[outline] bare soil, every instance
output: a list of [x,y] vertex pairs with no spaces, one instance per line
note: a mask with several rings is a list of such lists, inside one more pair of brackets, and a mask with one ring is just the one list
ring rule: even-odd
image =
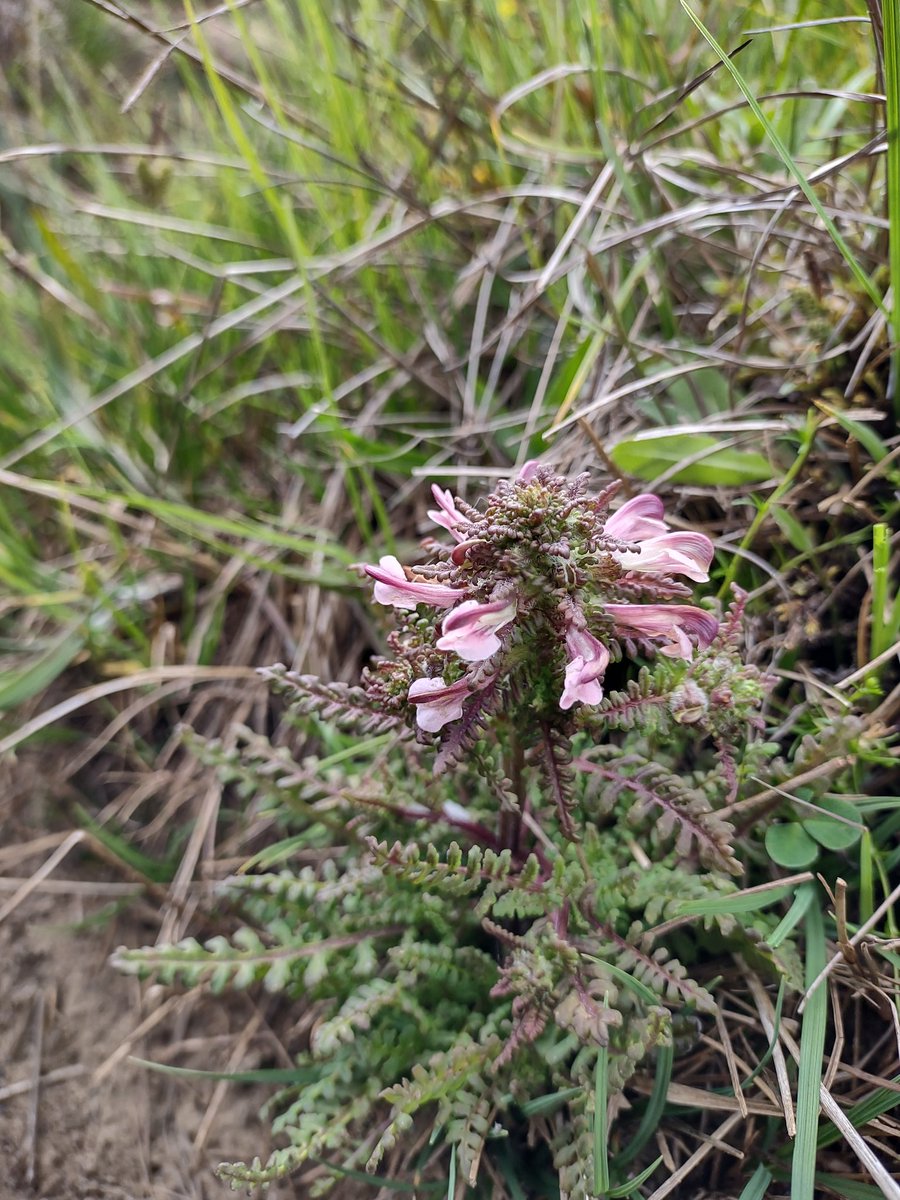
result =
[[[76,848],[26,897],[17,902],[18,880],[28,880],[55,849],[32,799],[17,805],[18,786],[0,791],[0,1163],[0,1199],[95,1200],[111,1197],[132,1200],[208,1200],[233,1194],[213,1175],[216,1163],[268,1154],[267,1128],[258,1111],[272,1089],[160,1074],[132,1062],[130,1055],[212,1071],[251,1069],[264,1064],[285,1065],[285,1055],[268,1026],[266,1015],[246,995],[208,1000],[195,993],[177,994],[142,985],[107,965],[115,946],[153,942],[160,915],[146,898],[120,896],[124,881]],[[294,1193],[289,1185],[269,1190],[272,1200]]]

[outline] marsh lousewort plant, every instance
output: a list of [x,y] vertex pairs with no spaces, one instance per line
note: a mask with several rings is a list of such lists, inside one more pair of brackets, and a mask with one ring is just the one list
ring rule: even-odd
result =
[[[266,1163],[224,1165],[220,1171],[237,1185],[275,1179],[315,1159],[349,1171],[447,1170],[447,1153],[469,1185],[497,1196],[497,1179],[526,1161],[555,1171],[564,1198],[594,1194],[595,1079],[601,1064],[605,1093],[612,1094],[670,1050],[678,1024],[695,1027],[715,1014],[715,996],[700,982],[716,975],[714,954],[737,948],[781,970],[765,943],[766,915],[737,920],[720,905],[704,920],[709,935],[693,939],[685,902],[733,893],[740,885],[734,831],[716,812],[732,802],[769,750],[756,733],[763,679],[739,658],[741,600],[721,615],[694,600],[692,585],[706,582],[714,548],[703,534],[669,530],[659,498],[641,494],[616,507],[617,484],[591,495],[586,475],[570,481],[533,462],[475,506],[434,487],[436,537],[425,542],[425,562],[406,566],[390,555],[363,569],[374,583],[374,601],[394,614],[386,655],[371,662],[359,686],[329,684],[276,667],[265,672],[287,699],[289,714],[321,750],[300,760],[246,730],[239,753],[209,743],[201,749],[242,797],[272,815],[290,837],[267,860],[306,864],[270,873],[248,871],[225,885],[245,924],[232,938],[119,954],[120,965],[164,979],[244,987],[256,981],[297,999],[315,1016],[298,1062],[298,1082],[276,1099],[275,1131],[284,1144]],[[622,1105],[609,1133],[610,1155],[637,1171],[650,1133]]]

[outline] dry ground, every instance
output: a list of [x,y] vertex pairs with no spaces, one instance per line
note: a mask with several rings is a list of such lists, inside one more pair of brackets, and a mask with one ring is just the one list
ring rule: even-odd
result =
[[[0,1200],[37,1196],[53,1200],[99,1200],[106,1197],[141,1200],[203,1199],[231,1194],[212,1174],[216,1162],[267,1153],[267,1131],[257,1112],[270,1089],[172,1077],[152,1072],[129,1061],[129,1054],[211,1070],[252,1068],[264,1063],[289,1065],[262,1012],[245,996],[211,1000],[195,994],[167,996],[118,974],[106,964],[110,953],[119,943],[138,944],[154,938],[159,916],[150,900],[122,896],[127,886],[95,861],[80,863],[78,846],[23,900],[15,881],[30,878],[67,835],[46,834],[39,787],[24,788],[32,764],[18,763],[0,801],[0,1073]],[[290,1193],[274,1187],[273,1200]]]

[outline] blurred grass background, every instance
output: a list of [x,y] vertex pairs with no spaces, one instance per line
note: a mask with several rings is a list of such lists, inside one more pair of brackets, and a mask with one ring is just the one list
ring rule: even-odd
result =
[[[500,468],[549,449],[562,465],[613,462],[644,479],[675,479],[714,501],[700,509],[734,543],[754,512],[798,454],[810,407],[835,452],[850,442],[859,468],[886,456],[884,321],[791,178],[764,129],[685,11],[668,4],[559,4],[546,0],[361,0],[324,6],[304,0],[217,4],[30,0],[6,7],[0,198],[3,256],[0,435],[0,570],[6,585],[3,708],[29,701],[75,662],[107,675],[153,666],[221,661],[231,599],[243,591],[283,615],[282,656],[318,669],[323,649],[300,585],[352,588],[347,563],[415,530],[408,513],[420,474]],[[886,218],[876,42],[865,13],[799,2],[696,7],[738,68],[773,128],[845,237],[875,291],[886,290]],[[804,482],[765,513],[781,543],[774,567],[836,537],[867,540],[840,503],[796,516]],[[765,569],[744,559],[736,572],[746,586],[765,583]],[[838,469],[815,496],[843,485]]]

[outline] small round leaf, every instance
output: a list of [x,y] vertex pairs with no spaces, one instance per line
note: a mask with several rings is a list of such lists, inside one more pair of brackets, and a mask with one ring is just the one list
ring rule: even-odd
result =
[[801,869],[812,865],[818,857],[819,847],[809,834],[798,823],[786,823],[770,826],[766,832],[765,841],[766,849],[771,859],[780,866],[791,869]]
[[[816,801],[817,807],[826,811],[821,814],[803,819],[802,824],[804,830],[820,844],[828,850],[839,851],[848,849],[858,841],[862,832],[859,814],[853,805],[847,801],[833,798],[823,798]],[[832,813],[835,817],[829,817],[824,813]]]

